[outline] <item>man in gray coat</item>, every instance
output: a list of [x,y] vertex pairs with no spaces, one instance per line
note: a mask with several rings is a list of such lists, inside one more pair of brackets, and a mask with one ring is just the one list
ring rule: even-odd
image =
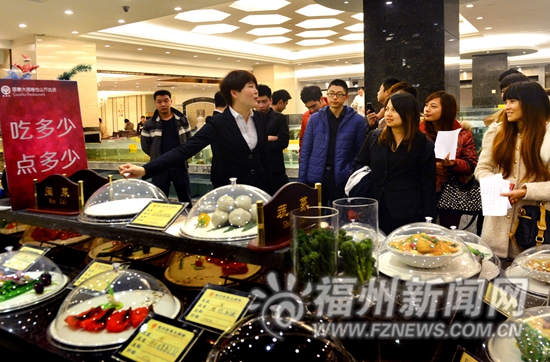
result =
[[[154,98],[156,110],[153,116],[145,122],[141,134],[141,145],[142,149],[152,160],[177,147],[187,141],[191,136],[191,129],[188,121],[184,115],[176,109],[172,107],[171,93],[166,90],[159,90],[154,93]],[[191,202],[190,182],[189,178],[187,162],[179,166],[171,168],[152,178],[152,183],[164,192],[168,197],[170,189],[170,182],[172,182],[180,202]]]

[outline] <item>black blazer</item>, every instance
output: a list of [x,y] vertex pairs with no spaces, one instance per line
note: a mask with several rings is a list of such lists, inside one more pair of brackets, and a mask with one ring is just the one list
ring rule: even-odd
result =
[[396,219],[401,219],[418,217],[421,221],[426,216],[436,217],[436,175],[434,143],[421,132],[417,132],[412,141],[413,145],[410,151],[406,152],[405,145],[401,145],[396,152],[400,156],[395,158],[393,163],[388,162],[389,146],[378,144],[378,138],[382,130],[374,130],[368,136],[354,162],[354,169],[367,165],[371,168],[370,183],[366,196],[380,201],[384,195],[391,216]]
[[271,172],[285,172],[286,170],[284,160],[283,150],[287,148],[289,143],[289,128],[285,115],[270,109],[266,115],[267,127],[267,132],[268,136],[277,136],[278,140],[276,141],[268,142],[270,153],[270,166]]
[[211,180],[214,188],[230,184],[229,178],[236,177],[238,184],[245,184],[257,187],[269,193],[271,189],[271,172],[269,168],[269,152],[267,138],[266,120],[263,113],[254,110],[253,118],[257,133],[258,142],[255,148],[251,151],[240,131],[228,106],[223,113],[207,118],[203,127],[185,143],[144,165],[146,172],[145,178],[149,178],[170,168],[180,165],[210,144],[213,155],[211,173]]

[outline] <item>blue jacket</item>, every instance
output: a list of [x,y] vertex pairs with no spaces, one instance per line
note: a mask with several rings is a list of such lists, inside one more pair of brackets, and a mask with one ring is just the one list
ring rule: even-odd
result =
[[[322,109],[311,116],[307,125],[300,151],[299,173],[298,181],[312,186],[317,182],[323,182],[323,175],[325,167],[328,149],[329,139],[329,128],[328,119],[329,105]],[[348,106],[344,106],[343,112],[345,116],[339,126],[336,137],[334,167],[335,180],[338,185],[345,183],[350,175],[354,159],[359,152],[364,141],[366,132],[366,120],[354,110]]]

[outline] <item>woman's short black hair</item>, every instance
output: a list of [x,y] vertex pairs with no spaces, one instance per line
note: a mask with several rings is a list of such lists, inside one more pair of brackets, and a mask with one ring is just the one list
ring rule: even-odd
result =
[[228,105],[233,105],[233,100],[231,94],[231,90],[241,91],[248,83],[253,82],[257,88],[258,84],[254,75],[250,72],[246,70],[234,70],[229,73],[224,77],[220,83],[220,90],[224,99],[225,99]]

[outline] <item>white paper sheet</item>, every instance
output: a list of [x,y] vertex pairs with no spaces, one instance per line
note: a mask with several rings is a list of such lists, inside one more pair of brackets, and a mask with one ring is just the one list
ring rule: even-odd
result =
[[449,153],[450,155],[448,160],[452,160],[456,159],[456,151],[458,140],[458,136],[461,129],[457,129],[452,131],[438,131],[435,143],[435,157],[439,159],[445,159]]
[[490,177],[480,179],[480,185],[482,201],[483,216],[505,216],[508,210],[511,206],[507,197],[499,195],[502,193],[510,192],[510,180],[504,180],[501,174],[497,174]]

